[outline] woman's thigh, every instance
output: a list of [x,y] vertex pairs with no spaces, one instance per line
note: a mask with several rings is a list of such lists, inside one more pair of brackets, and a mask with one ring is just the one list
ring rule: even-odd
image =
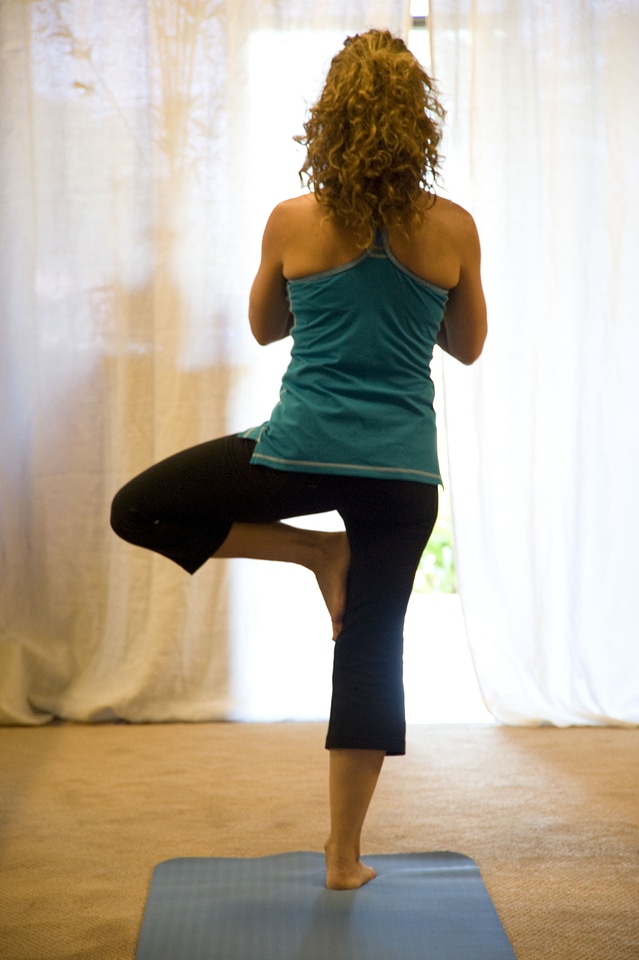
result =
[[250,464],[254,442],[232,435],[203,443],[173,455],[146,470],[124,486],[114,498],[111,515],[112,528],[123,539],[169,557],[191,573],[200,567],[222,544],[234,522],[267,522],[331,510],[334,506],[334,494],[329,483],[312,475],[290,473]]

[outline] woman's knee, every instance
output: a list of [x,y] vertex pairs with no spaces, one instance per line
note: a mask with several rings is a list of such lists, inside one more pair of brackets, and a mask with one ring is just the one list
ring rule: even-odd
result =
[[111,505],[110,522],[111,527],[116,534],[124,540],[133,543],[137,543],[144,539],[144,532],[148,531],[153,523],[143,512],[139,506],[138,499],[134,494],[131,482],[116,493]]

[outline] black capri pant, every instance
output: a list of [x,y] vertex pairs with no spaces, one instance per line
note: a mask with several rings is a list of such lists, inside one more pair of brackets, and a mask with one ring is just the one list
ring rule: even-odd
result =
[[389,756],[405,753],[405,724],[403,678],[403,623],[417,567],[437,517],[438,491],[436,485],[407,481],[290,472],[249,464],[255,442],[234,435],[204,443],[167,458],[130,481],[114,497],[111,519],[113,530],[125,540],[166,556],[193,574],[224,542],[234,522],[267,522],[336,510],[343,518],[351,552],[343,626],[335,644],[331,711],[326,743],[327,748],[383,749]]

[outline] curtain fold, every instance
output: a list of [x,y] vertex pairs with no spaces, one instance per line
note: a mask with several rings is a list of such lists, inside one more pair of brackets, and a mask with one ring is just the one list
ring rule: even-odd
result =
[[[243,568],[211,563],[192,580],[165,561],[119,542],[108,527],[109,503],[120,484],[161,457],[208,438],[241,429],[267,418],[286,359],[285,347],[264,356],[251,340],[245,315],[249,284],[257,264],[262,224],[275,202],[298,191],[296,149],[289,139],[301,130],[306,98],[315,94],[327,64],[346,34],[381,25],[400,33],[406,24],[407,4],[401,0],[362,0],[295,3],[290,0],[68,0],[5,0],[0,6],[0,392],[0,722],[38,724],[58,716],[85,722],[121,718],[132,721],[207,720],[249,714],[246,674],[256,668],[248,660],[260,641],[259,597]],[[268,636],[271,661],[282,655],[280,638]]]
[[636,578],[639,529],[639,380],[635,369],[639,340],[635,276],[639,259],[639,182],[636,171],[639,148],[639,7],[631,0],[539,0],[431,0],[433,69],[447,98],[449,117],[445,179],[450,195],[474,213],[484,248],[483,272],[489,309],[489,336],[482,359],[469,371],[447,360],[445,372],[446,415],[459,582],[472,654],[484,700],[497,719],[512,724],[639,724],[639,657]]

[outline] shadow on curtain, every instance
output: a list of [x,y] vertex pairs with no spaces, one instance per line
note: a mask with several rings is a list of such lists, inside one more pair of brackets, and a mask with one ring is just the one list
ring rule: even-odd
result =
[[[247,291],[258,260],[261,226],[274,202],[298,191],[297,156],[290,138],[301,130],[305,107],[302,79],[312,97],[344,35],[376,25],[402,31],[406,4],[387,0],[313,4],[208,0],[74,0],[7,0],[0,5],[0,296],[2,300],[0,467],[0,722],[38,724],[57,716],[82,721],[212,720],[247,714],[247,672],[264,669],[256,649],[270,668],[295,647],[292,623],[264,637],[265,578],[254,591],[255,572],[212,563],[191,580],[165,561],[119,542],[108,528],[109,501],[123,482],[159,458],[207,438],[245,428],[268,417],[286,359],[285,350],[264,355],[251,341],[246,318]],[[300,112],[292,127],[282,128],[282,95]],[[264,675],[265,696],[279,696],[270,674]],[[273,587],[283,608],[289,579]]]

